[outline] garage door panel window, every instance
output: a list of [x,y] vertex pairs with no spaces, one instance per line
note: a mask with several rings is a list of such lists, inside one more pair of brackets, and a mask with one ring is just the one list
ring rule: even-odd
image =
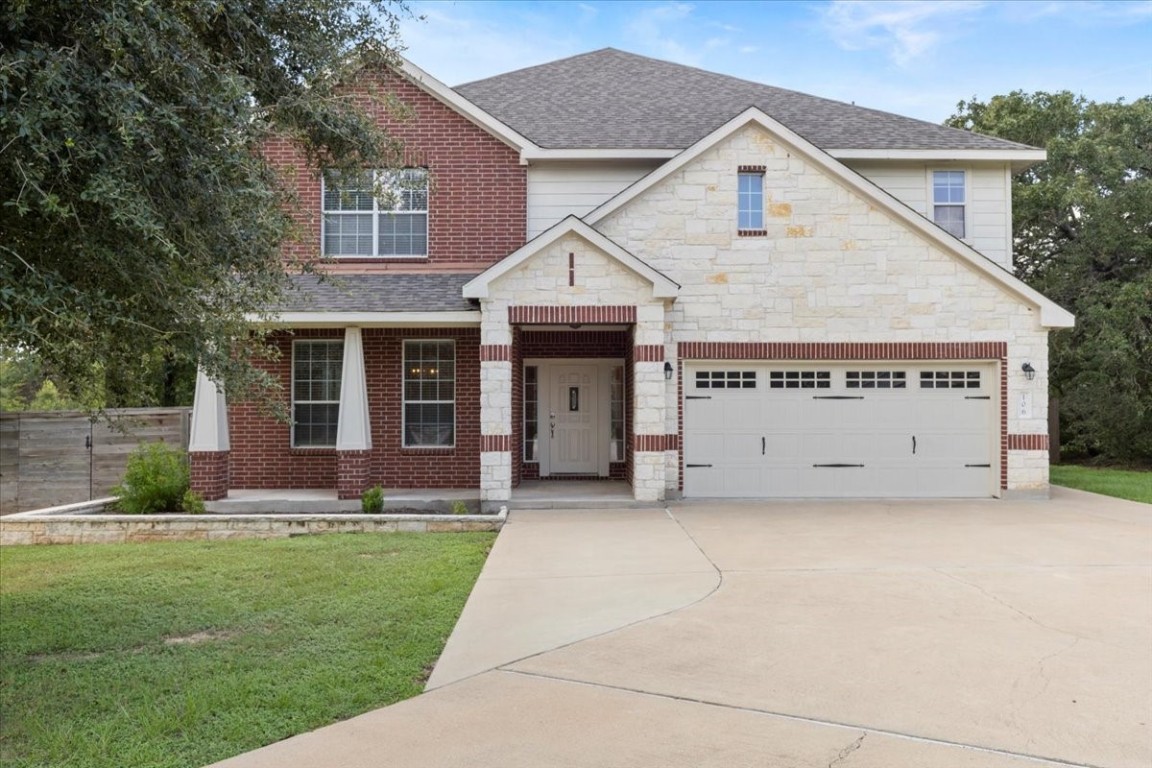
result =
[[979,389],[981,385],[981,371],[921,371],[920,376],[920,389]]
[[769,388],[774,389],[827,389],[831,387],[831,371],[770,371],[769,376]]
[[850,389],[906,389],[906,373],[902,371],[846,371],[846,387]]
[[756,371],[737,371],[729,370],[727,371],[698,371],[695,375],[695,384],[697,389],[756,389]]

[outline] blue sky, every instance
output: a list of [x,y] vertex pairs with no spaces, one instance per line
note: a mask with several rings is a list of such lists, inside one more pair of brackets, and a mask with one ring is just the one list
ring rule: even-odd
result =
[[654,2],[548,2],[416,1],[409,5],[424,20],[403,22],[400,33],[410,60],[450,86],[608,46],[791,89],[938,122],[952,114],[958,100],[1023,90],[1070,90],[1101,102],[1152,94],[1152,0],[970,2],[949,0],[792,2],[740,2],[661,0]]

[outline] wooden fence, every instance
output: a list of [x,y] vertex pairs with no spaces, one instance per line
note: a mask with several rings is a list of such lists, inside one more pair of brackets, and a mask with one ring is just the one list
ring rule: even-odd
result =
[[108,412],[113,425],[103,420],[94,421],[83,412],[25,412],[0,414],[0,515],[40,508],[83,501],[104,496],[121,480],[129,454],[142,442],[164,442],[184,452],[188,444],[191,408],[120,409]]

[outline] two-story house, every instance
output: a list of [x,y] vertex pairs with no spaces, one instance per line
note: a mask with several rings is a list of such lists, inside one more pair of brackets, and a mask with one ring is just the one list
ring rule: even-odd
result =
[[474,488],[488,506],[508,500],[523,481],[554,478],[626,480],[639,502],[682,497],[993,497],[1047,492],[1047,334],[1072,325],[1072,315],[1013,277],[1010,176],[1044,157],[1043,150],[606,48],[451,89],[408,62],[398,72],[364,70],[354,88],[396,94],[412,115],[397,121],[370,99],[364,101],[407,145],[406,169],[344,178],[308,166],[287,139],[267,148],[297,193],[302,241],[285,248],[287,261],[323,254],[335,282],[299,276],[294,293],[274,313],[281,357],[270,369],[284,384],[293,423],[278,422],[244,403],[229,403],[203,375],[198,384],[190,449],[194,487],[208,499],[223,499],[230,489],[327,489],[348,500],[377,483],[388,489]]

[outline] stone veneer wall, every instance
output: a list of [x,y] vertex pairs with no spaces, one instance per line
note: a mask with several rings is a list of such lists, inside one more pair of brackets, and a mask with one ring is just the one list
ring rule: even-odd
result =
[[207,515],[126,516],[122,515],[103,516],[79,515],[0,519],[0,545],[66,544],[241,539],[267,539],[327,533],[442,532],[498,531],[504,522],[504,517],[488,516],[484,519],[442,516],[430,517],[370,515],[297,516],[254,515],[222,517]]
[[[677,342],[899,342],[998,341],[1007,343],[1007,432],[1017,439],[1047,434],[1047,331],[1039,325],[1038,312],[843,184],[759,126],[749,126],[713,147],[596,225],[598,230],[684,287],[668,311],[667,353],[674,364]],[[735,212],[738,167],[764,166],[765,230],[753,236],[738,236]],[[1007,449],[1007,488],[1011,491],[1047,490],[1047,449]],[[667,388],[665,411],[670,416],[679,409],[674,387]],[[1039,372],[1034,382],[1026,381],[1020,369],[1026,360]]]

